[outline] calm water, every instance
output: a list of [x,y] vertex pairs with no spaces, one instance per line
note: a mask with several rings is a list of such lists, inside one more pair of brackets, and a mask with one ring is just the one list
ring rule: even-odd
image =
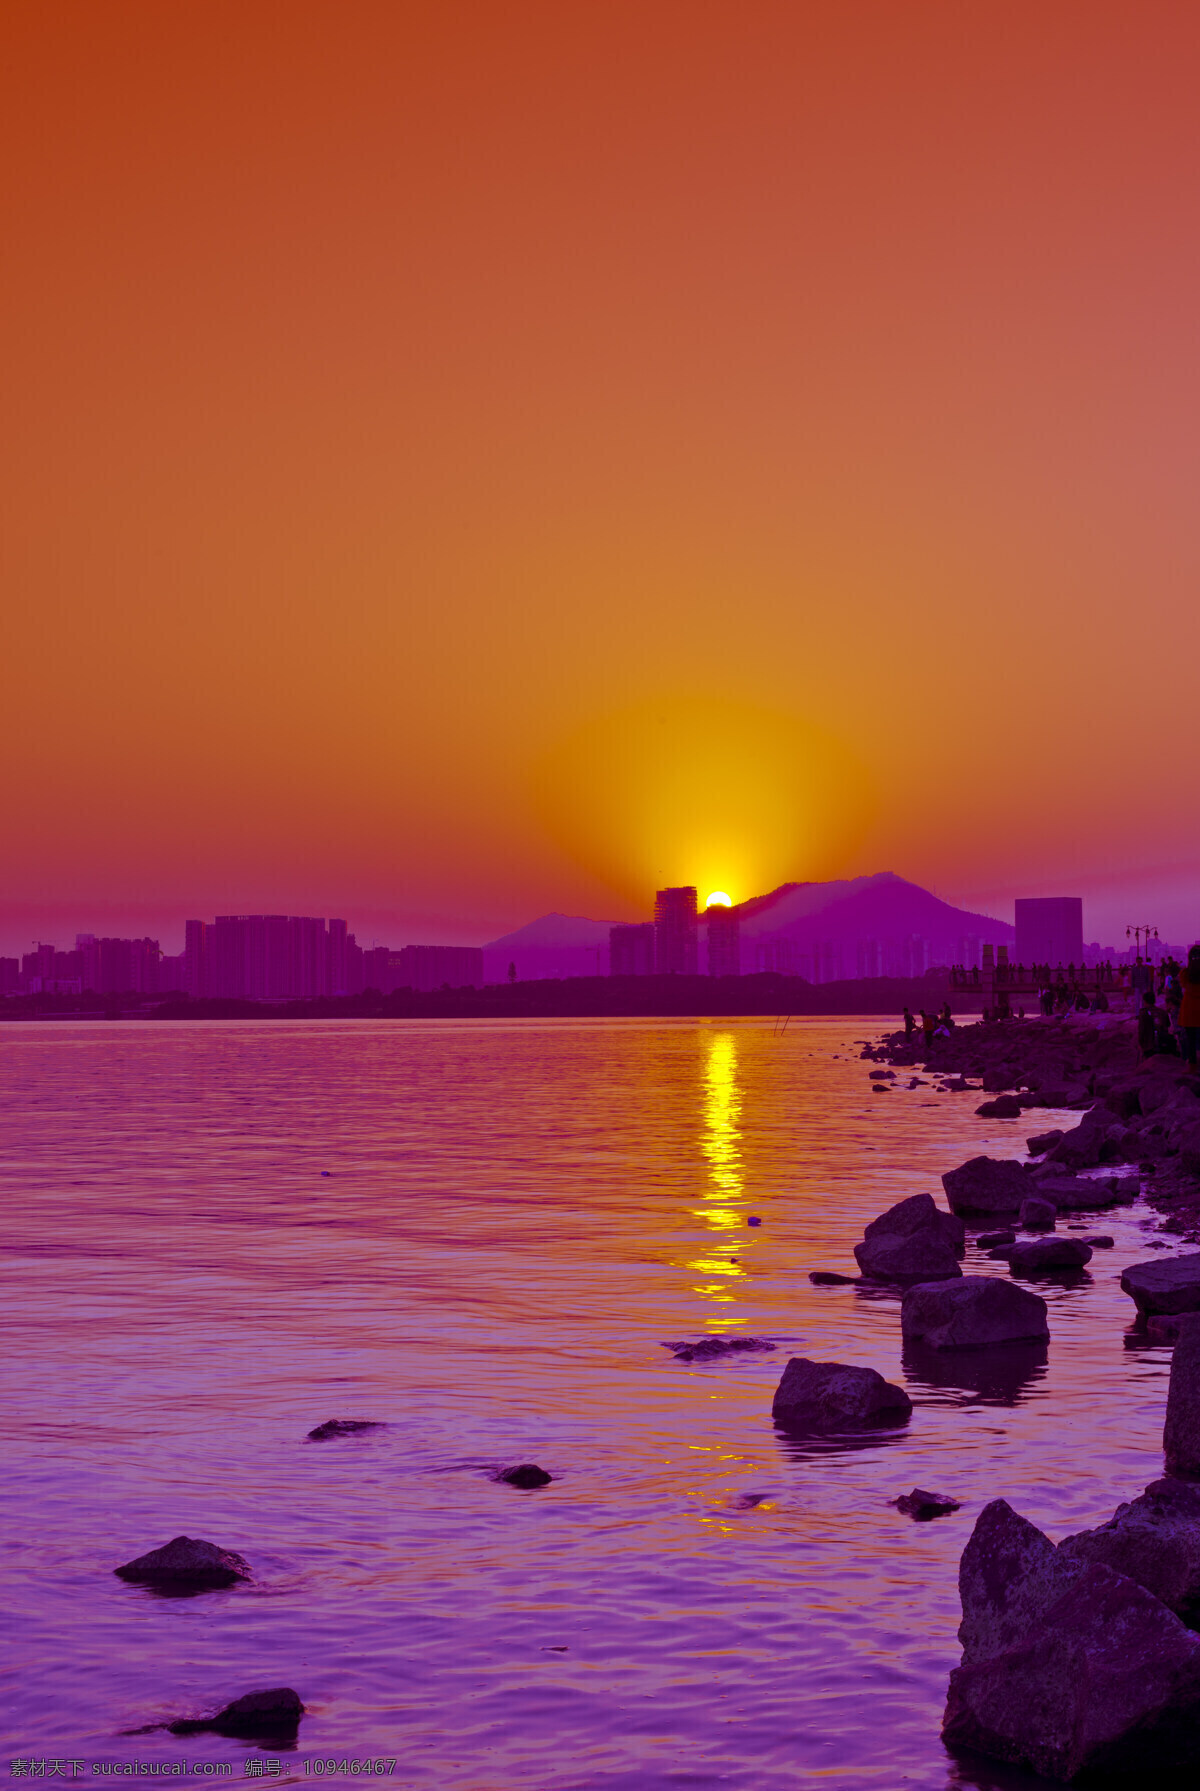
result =
[[[285,1776],[318,1757],[397,1757],[394,1786],[483,1791],[735,1786],[929,1787],[1034,1783],[956,1765],[937,1738],[947,1672],[957,1658],[956,1561],[980,1504],[1001,1493],[1055,1536],[1102,1519],[1159,1471],[1167,1353],[1122,1348],[1132,1308],[1115,1283],[1156,1222],[1140,1205],[1098,1222],[1119,1240],[1074,1288],[1052,1287],[1049,1364],[975,1382],[965,1358],[902,1365],[897,1299],[808,1284],[810,1267],[850,1269],[864,1222],[977,1150],[1016,1155],[1024,1128],[976,1119],[972,1096],[874,1095],[852,1041],[876,1030],[860,1021],[771,1023],[283,1024],[7,1026],[0,1034],[6,1296],[3,1305],[4,1542],[10,1623],[0,1708],[11,1754],[93,1760],[230,1762],[239,1781],[253,1747],[207,1735],[122,1737],[121,1730],[208,1710],[250,1688],[292,1683],[310,1707]],[[789,1353],[870,1365],[907,1384],[917,1406],[907,1431],[858,1449],[787,1442],[771,1427],[771,1394]],[[190,1599],[164,1599],[113,1578],[111,1567],[184,1531],[246,1554],[255,1584]],[[770,1336],[777,1353],[685,1367],[659,1343],[713,1332]],[[961,1498],[960,1514],[918,1526],[886,1503],[918,1483]],[[357,1439],[309,1445],[304,1433],[329,1416],[386,1420],[388,1428]],[[537,1493],[494,1484],[488,1470],[527,1459],[561,1477]]]

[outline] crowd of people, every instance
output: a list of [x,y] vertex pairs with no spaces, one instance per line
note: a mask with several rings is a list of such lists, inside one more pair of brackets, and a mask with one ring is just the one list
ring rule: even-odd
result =
[[1196,1066],[1200,1035],[1200,945],[1193,945],[1183,966],[1170,956],[1158,967],[1150,986],[1143,991],[1137,1017],[1138,1044],[1143,1057],[1160,1054],[1181,1056],[1190,1066]]

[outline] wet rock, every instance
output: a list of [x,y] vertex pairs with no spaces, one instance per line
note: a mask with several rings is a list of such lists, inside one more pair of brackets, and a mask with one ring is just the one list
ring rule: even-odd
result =
[[1059,1211],[1103,1210],[1118,1204],[1126,1204],[1136,1199],[1139,1190],[1136,1177],[1089,1178],[1052,1175],[1037,1177],[1035,1184],[1037,1195],[1053,1202]]
[[833,1363],[819,1363],[803,1358],[791,1358],[785,1369],[773,1399],[772,1418],[781,1428],[810,1432],[840,1432],[904,1424],[911,1414],[911,1400],[903,1388],[888,1382],[874,1370]]
[[1052,1230],[1056,1223],[1058,1209],[1053,1202],[1038,1196],[1030,1196],[1023,1201],[1018,1219],[1022,1227],[1028,1230]]
[[323,1441],[368,1431],[384,1427],[380,1421],[348,1420],[331,1419],[320,1424],[308,1433],[306,1441]]
[[190,1589],[213,1589],[226,1587],[251,1578],[249,1565],[242,1555],[221,1548],[205,1540],[179,1536],[166,1544],[114,1569],[116,1575],[129,1582]]
[[1049,1154],[1053,1161],[1073,1170],[1096,1167],[1106,1159],[1106,1147],[1110,1142],[1116,1155],[1120,1139],[1126,1128],[1104,1107],[1095,1107],[1085,1114],[1079,1126],[1065,1133]]
[[543,1486],[551,1482],[554,1477],[538,1465],[531,1463],[522,1463],[497,1472],[494,1478],[499,1482],[523,1489],[531,1489]]
[[1021,1167],[1013,1162],[994,1159],[981,1155],[944,1174],[942,1180],[951,1211],[955,1214],[978,1212],[1018,1212],[1022,1201],[1028,1191],[1027,1179]]
[[1031,1156],[1043,1155],[1060,1142],[1065,1134],[1061,1129],[1054,1129],[1049,1131],[1029,1137],[1027,1141],[1027,1148]]
[[888,1093],[891,1091],[885,1086],[881,1085],[877,1085],[870,1091],[875,1095],[883,1095]]
[[1139,1783],[1153,1783],[1157,1774],[1190,1766],[1200,1759],[1200,1641],[1159,1600],[1123,1575],[1099,1564],[1085,1569],[1013,1648],[988,1660],[959,1667],[951,1675],[942,1737],[948,1745],[969,1747],[1065,1783],[1083,1772],[1135,1775]]
[[294,1740],[305,1706],[294,1688],[280,1687],[247,1694],[229,1704],[215,1716],[207,1719],[179,1719],[168,1725],[169,1732],[180,1735],[209,1731],[231,1738],[261,1738],[279,1742]]
[[1091,1259],[1092,1249],[1082,1240],[1056,1237],[1021,1241],[1008,1249],[1008,1259],[1012,1273],[1026,1275],[1061,1269],[1079,1269]]
[[1115,1240],[1111,1235],[1103,1234],[1089,1234],[1082,1240],[1093,1248],[1110,1248],[1114,1246]]
[[1016,1071],[1009,1066],[1004,1066],[993,1069],[988,1069],[982,1076],[982,1086],[985,1091],[996,1092],[1011,1088],[1016,1078]]
[[1009,1228],[982,1234],[976,1239],[978,1246],[985,1249],[993,1250],[998,1247],[1008,1245],[1016,1242],[1016,1234],[1014,1230]]
[[831,1271],[814,1270],[809,1272],[810,1283],[814,1285],[844,1285],[857,1284],[859,1277],[846,1275]]
[[910,1494],[903,1495],[890,1502],[900,1511],[913,1517],[915,1521],[928,1521],[939,1516],[948,1514],[961,1508],[961,1502],[920,1488],[914,1488]]
[[959,1632],[964,1666],[991,1659],[1017,1645],[1044,1611],[1054,1603],[1081,1570],[1080,1564],[1060,1556],[1048,1537],[1001,1498],[991,1501],[980,1513],[960,1561],[959,1582],[962,1616]]
[[966,1276],[955,1282],[938,1282],[910,1287],[903,1296],[901,1312],[902,1333],[905,1341],[922,1341],[928,1349],[980,1348],[1022,1340],[1043,1340],[1049,1338],[1046,1302],[1029,1291],[992,1276]]
[[1188,1316],[1180,1320],[1171,1364],[1164,1434],[1164,1457],[1167,1474],[1179,1479],[1191,1481],[1200,1480],[1200,1318]]
[[751,1337],[722,1338],[718,1337],[706,1337],[693,1342],[685,1340],[665,1343],[661,1346],[671,1351],[677,1359],[687,1362],[716,1360],[740,1353],[774,1351],[775,1343]]
[[1139,1313],[1146,1315],[1153,1313],[1174,1314],[1200,1310],[1200,1252],[1168,1259],[1131,1264],[1121,1273],[1120,1286],[1136,1303]]
[[854,1255],[865,1276],[900,1283],[960,1277],[961,1271],[956,1256],[963,1246],[964,1229],[961,1220],[939,1210],[931,1195],[920,1193],[898,1203],[866,1227],[863,1241],[854,1247]]
[[1098,1528],[1067,1537],[1059,1545],[1060,1555],[1083,1566],[1098,1562],[1133,1579],[1178,1614],[1190,1617],[1200,1603],[1200,1488],[1171,1476],[1153,1481],[1137,1499],[1121,1504],[1112,1518]]
[[876,1070],[869,1073],[869,1079],[874,1082],[885,1081],[892,1081],[896,1079],[894,1070]]
[[1002,1119],[1015,1119],[1021,1117],[1022,1107],[1020,1099],[1014,1095],[1002,1095],[994,1099],[983,1103],[975,1110],[979,1117]]

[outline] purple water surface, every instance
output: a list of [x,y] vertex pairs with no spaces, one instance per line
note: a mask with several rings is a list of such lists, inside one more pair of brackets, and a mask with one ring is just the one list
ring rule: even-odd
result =
[[[854,1043],[879,1029],[858,1020],[769,1022],[27,1024],[0,1032],[0,1181],[4,1194],[4,1546],[10,1620],[0,1702],[10,1755],[99,1760],[228,1762],[239,1781],[255,1748],[215,1736],[121,1735],[268,1685],[294,1684],[310,1709],[282,1779],[311,1779],[316,1759],[396,1758],[391,1785],[454,1791],[649,1791],[668,1786],[928,1788],[1036,1783],[949,1759],[938,1738],[947,1673],[957,1659],[957,1558],[981,1504],[1002,1494],[1054,1537],[1102,1519],[1159,1472],[1168,1352],[1122,1347],[1132,1309],[1116,1280],[1158,1222],[1140,1203],[1097,1222],[1118,1240],[1073,1287],[1049,1283],[1051,1349],[1004,1379],[959,1359],[902,1365],[897,1298],[807,1282],[811,1267],[854,1270],[851,1248],[869,1218],[977,1151],[1019,1155],[1026,1126],[975,1118],[976,1099],[921,1089],[874,1096]],[[906,1383],[917,1407],[907,1429],[854,1448],[782,1440],[770,1424],[771,1395],[789,1353],[869,1365]],[[247,1555],[254,1584],[190,1599],[163,1598],[114,1578],[112,1567],[183,1531]],[[710,1333],[768,1336],[776,1352],[687,1366],[660,1344]],[[915,1524],[887,1504],[916,1483],[953,1494],[964,1509],[935,1523]],[[328,1417],[382,1419],[386,1429],[316,1445],[305,1432]],[[558,1477],[536,1493],[496,1484],[489,1472],[530,1459]],[[967,1272],[1008,1273],[970,1250]]]

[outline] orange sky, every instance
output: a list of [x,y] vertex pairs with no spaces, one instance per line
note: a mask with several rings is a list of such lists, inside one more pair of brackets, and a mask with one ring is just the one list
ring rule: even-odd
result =
[[259,910],[345,914],[364,939],[484,939],[549,908],[621,918],[646,911],[649,879],[712,878],[739,898],[781,880],[889,869],[1010,918],[1013,894],[1084,893],[1090,938],[1148,918],[1176,938],[1197,934],[1192,675],[1198,566],[1200,14],[1192,4],[613,3],[46,4],[8,5],[1,81],[4,657],[0,948],[87,930],[151,930],[177,950],[184,915]]

